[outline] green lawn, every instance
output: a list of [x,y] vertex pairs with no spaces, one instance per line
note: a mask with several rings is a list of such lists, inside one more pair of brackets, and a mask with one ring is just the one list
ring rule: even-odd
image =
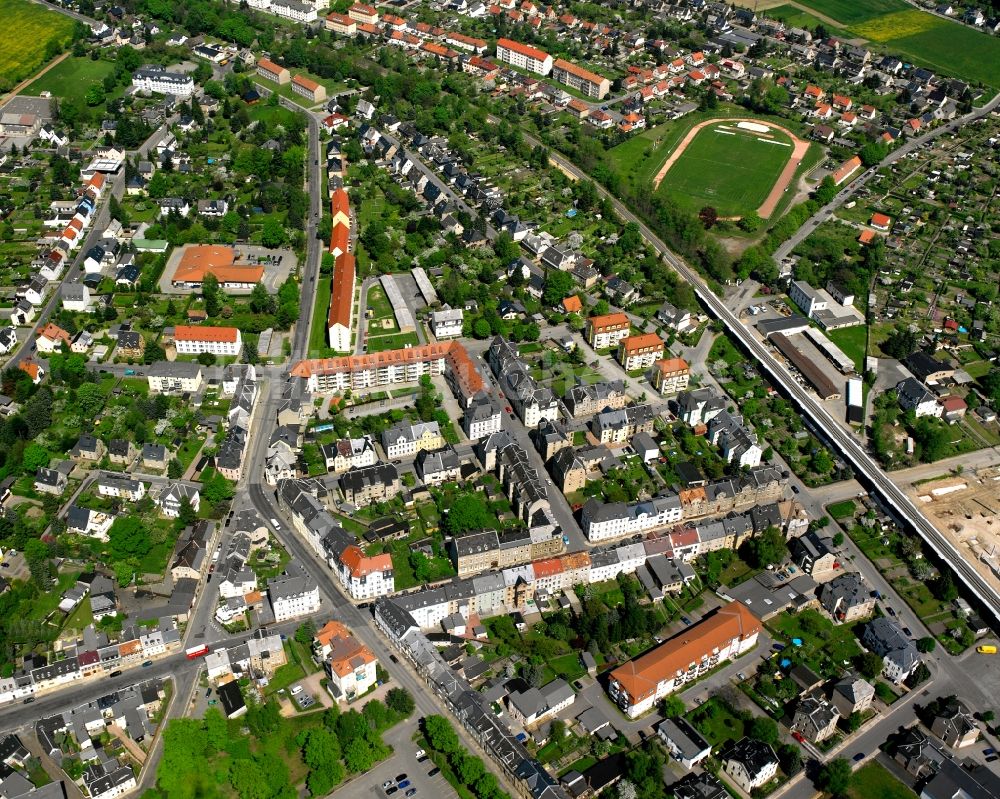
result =
[[830,340],[844,352],[854,363],[859,374],[863,373],[866,353],[868,329],[866,325],[856,325],[856,326],[830,331],[827,334]]
[[69,43],[73,29],[73,20],[43,5],[23,0],[4,0],[2,5],[4,25],[0,29],[0,89],[5,91],[43,66],[46,61],[46,49],[52,40],[63,46]]
[[824,615],[814,609],[806,609],[797,614],[784,613],[767,622],[767,627],[771,629],[776,638],[790,644],[793,638],[802,639],[802,646],[789,646],[784,654],[806,665],[821,676],[831,677],[843,671],[845,661],[849,661],[862,652],[853,632],[853,625],[835,625]]
[[772,130],[773,138],[765,139],[748,132],[737,131],[734,125],[723,122],[702,128],[664,177],[657,191],[668,195],[679,204],[696,211],[707,205],[713,206],[721,216],[739,216],[756,210],[764,201],[791,155],[792,145],[787,134]]
[[324,276],[318,280],[317,285],[312,323],[309,336],[308,353],[309,357],[317,357],[321,351],[328,349],[327,344],[327,313],[329,306],[331,294],[331,285],[332,277]]
[[372,353],[390,350],[401,349],[408,345],[415,346],[420,343],[415,332],[401,333],[378,336],[369,336],[367,340],[366,352]]
[[744,736],[744,725],[741,719],[734,715],[729,706],[720,699],[713,697],[687,714],[687,719],[705,738],[714,748],[731,740],[738,740]]
[[867,21],[884,15],[912,8],[903,0],[866,0],[862,2],[855,0],[798,0],[799,5],[807,7],[846,25]]
[[914,793],[877,762],[872,762],[865,765],[852,774],[848,795],[849,799],[913,799]]
[[38,96],[45,90],[61,100],[74,100],[82,103],[90,86],[101,85],[105,77],[114,71],[113,63],[103,60],[94,61],[88,58],[79,58],[70,56],[26,87],[23,94]]
[[834,519],[838,520],[852,517],[856,510],[856,506],[853,500],[844,500],[844,501],[833,503],[827,506],[827,511]]

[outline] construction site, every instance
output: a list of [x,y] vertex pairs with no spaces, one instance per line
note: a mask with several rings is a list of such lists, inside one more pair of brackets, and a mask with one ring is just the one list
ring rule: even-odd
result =
[[910,496],[927,517],[991,584],[1000,591],[1000,467],[990,467],[979,471],[922,483],[909,488]]

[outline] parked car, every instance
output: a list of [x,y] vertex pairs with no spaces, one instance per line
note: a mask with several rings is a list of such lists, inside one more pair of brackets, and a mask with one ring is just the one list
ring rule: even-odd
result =
[[859,752],[855,754],[853,758],[852,758],[854,762],[859,762],[865,758],[865,753],[861,752]]
[[428,776],[431,777],[435,776],[440,773],[440,769],[437,767],[435,767],[428,772]]
[[414,796],[417,792],[417,788],[410,788],[410,789],[406,791],[405,795],[406,797],[410,797]]

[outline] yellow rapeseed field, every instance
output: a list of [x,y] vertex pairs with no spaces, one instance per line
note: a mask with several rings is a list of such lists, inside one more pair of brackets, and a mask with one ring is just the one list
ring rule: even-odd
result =
[[64,46],[69,43],[73,29],[72,19],[44,6],[24,0],[3,0],[3,24],[0,28],[0,90],[6,90],[38,69],[47,61],[46,52],[50,42],[55,41]]
[[939,26],[942,22],[932,15],[915,9],[888,14],[862,23],[851,25],[849,29],[852,33],[874,42],[885,42],[925,32]]

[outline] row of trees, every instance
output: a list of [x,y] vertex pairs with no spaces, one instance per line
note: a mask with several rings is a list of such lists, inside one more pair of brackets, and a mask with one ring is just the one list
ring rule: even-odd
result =
[[469,753],[467,748],[461,743],[455,730],[447,719],[438,715],[431,715],[422,719],[421,728],[428,745],[431,750],[444,758],[452,771],[461,783],[479,799],[509,799],[509,795],[502,791],[495,776],[487,770],[481,759]]

